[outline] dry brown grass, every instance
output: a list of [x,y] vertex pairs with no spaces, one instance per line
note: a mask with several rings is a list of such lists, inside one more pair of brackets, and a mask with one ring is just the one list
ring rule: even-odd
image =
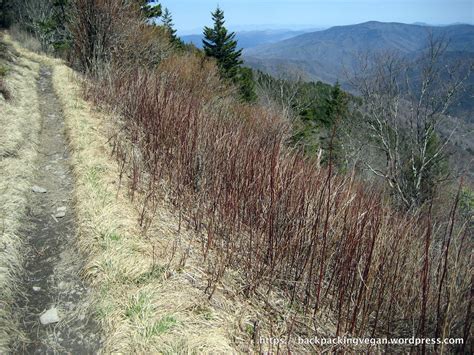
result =
[[36,147],[40,125],[40,118],[36,85],[36,80],[39,70],[38,64],[21,56],[10,55],[8,59],[4,58],[4,64],[9,66],[8,74],[4,78],[6,84],[11,92],[11,100],[4,101],[0,95],[0,243],[0,353],[6,353],[10,342],[14,339],[21,339],[25,336],[19,329],[19,320],[13,309],[15,303],[20,294],[20,282],[23,268],[24,244],[24,236],[21,232],[20,228],[26,212],[27,204],[27,194],[31,189],[34,170],[34,165],[37,155]]
[[18,43],[21,43],[21,46],[31,52],[37,53],[41,53],[41,44],[38,39],[22,30],[20,25],[14,24],[8,31],[8,32],[12,39]]
[[[158,210],[154,241],[145,236],[138,226],[139,212],[136,205],[130,203],[122,190],[118,190],[118,166],[110,157],[110,147],[107,142],[112,120],[91,109],[90,105],[80,99],[81,94],[77,77],[66,66],[54,66],[53,82],[63,105],[71,145],[74,151],[73,158],[74,172],[77,180],[76,205],[79,233],[79,242],[83,250],[89,257],[84,274],[92,283],[97,293],[97,308],[100,322],[106,338],[104,352],[175,353],[204,352],[231,352],[230,330],[225,312],[213,309],[199,289],[190,282],[198,271],[179,265],[180,254],[190,237],[177,231],[178,220],[164,206]],[[184,245],[175,245],[180,239]]]

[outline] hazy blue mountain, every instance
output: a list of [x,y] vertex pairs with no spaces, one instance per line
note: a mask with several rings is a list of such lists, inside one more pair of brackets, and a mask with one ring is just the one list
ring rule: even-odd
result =
[[438,27],[396,23],[383,23],[374,21],[355,25],[333,27],[326,30],[304,34],[275,43],[261,45],[244,50],[244,58],[248,65],[274,75],[279,75],[288,71],[294,71],[305,74],[302,76],[308,80],[319,80],[333,84],[337,80],[344,81],[346,72],[353,70],[358,56],[362,53],[369,53],[389,51],[395,51],[403,55],[410,56],[416,54],[425,46],[428,35],[431,31],[435,36],[443,35],[450,39],[449,51],[460,57],[474,55],[474,25],[457,25]]
[[[236,36],[239,48],[249,48],[265,44],[273,43],[285,40],[302,34],[308,32],[308,30],[260,30],[256,31],[242,31],[236,32]],[[186,43],[190,43],[194,44],[197,48],[202,48],[202,41],[203,37],[202,34],[196,34],[192,35],[185,35],[180,38]]]
[[203,35],[196,34],[193,34],[189,35],[184,35],[180,36],[181,40],[187,44],[194,44],[196,47],[201,48],[202,48],[202,43]]
[[[371,54],[379,52],[395,52],[408,58],[415,58],[426,45],[430,32],[436,37],[442,36],[449,40],[448,50],[443,59],[444,63],[454,63],[460,60],[471,60],[474,64],[474,26],[465,24],[442,26],[435,26],[394,23],[383,23],[374,21],[355,25],[333,27],[326,30],[304,34],[275,43],[262,45],[251,48],[245,49],[243,54],[246,65],[278,77],[297,77],[303,80],[312,81],[320,81],[332,84],[338,81],[347,89],[351,88],[346,84],[347,78],[353,75],[357,70],[358,57],[362,54]],[[461,96],[459,104],[453,108],[452,113],[474,123],[474,102],[473,98],[474,88],[474,76],[472,74],[465,91]]]

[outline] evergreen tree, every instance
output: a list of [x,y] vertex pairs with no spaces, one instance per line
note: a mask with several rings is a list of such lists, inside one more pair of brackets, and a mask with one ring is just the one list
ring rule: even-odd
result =
[[169,36],[171,41],[175,46],[179,48],[183,48],[184,44],[181,40],[176,34],[177,31],[174,27],[172,16],[168,8],[165,8],[162,15],[161,20],[161,21]]
[[251,69],[241,67],[242,62],[241,58],[242,49],[237,49],[237,43],[234,32],[229,33],[225,26],[224,12],[218,7],[212,14],[214,24],[213,28],[205,27],[204,32],[203,47],[206,55],[215,58],[219,67],[221,74],[223,78],[231,80],[239,89],[241,100],[248,102],[254,102],[257,98],[254,87],[253,74]]
[[152,20],[162,15],[162,11],[161,4],[154,4],[154,1],[150,0],[136,0],[137,3],[144,17],[148,20]]
[[252,69],[244,67],[239,67],[238,82],[241,99],[246,102],[254,102],[258,99],[255,89],[255,83],[253,77],[253,73]]
[[329,98],[326,99],[326,119],[324,123],[327,130],[327,136],[322,139],[322,146],[324,154],[323,157],[323,163],[327,164],[331,163],[339,168],[343,168],[343,160],[344,158],[342,148],[340,126],[341,122],[348,114],[349,110],[348,105],[349,99],[346,93],[340,88],[340,84],[337,82],[331,91]]
[[206,55],[216,59],[222,76],[229,79],[235,79],[237,75],[242,62],[240,58],[242,50],[237,50],[237,42],[235,39],[235,33],[229,33],[225,27],[224,12],[218,7],[212,14],[214,24],[213,28],[205,27],[204,32],[203,47]]
[[334,86],[331,91],[330,96],[326,101],[327,106],[326,107],[326,111],[329,122],[327,124],[332,125],[339,123],[337,121],[341,120],[348,112],[348,99],[347,95],[340,87],[339,81]]
[[0,0],[0,28],[9,26],[11,22],[11,16],[12,6],[10,1],[8,0]]

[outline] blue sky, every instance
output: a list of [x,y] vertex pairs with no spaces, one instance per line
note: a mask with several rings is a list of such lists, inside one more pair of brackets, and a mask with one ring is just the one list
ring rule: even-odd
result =
[[176,27],[181,34],[200,32],[202,27],[211,23],[210,13],[218,4],[224,10],[228,26],[233,29],[278,28],[295,28],[325,27],[358,23],[373,20],[388,22],[402,22],[406,23],[423,22],[431,24],[446,24],[458,22],[469,23],[474,23],[474,0],[161,0],[160,2],[172,12]]

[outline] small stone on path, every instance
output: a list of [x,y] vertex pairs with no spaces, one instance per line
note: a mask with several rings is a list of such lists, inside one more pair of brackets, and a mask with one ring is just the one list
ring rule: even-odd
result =
[[47,191],[46,189],[35,185],[35,186],[32,187],[32,191],[35,193],[46,193]]
[[58,311],[56,308],[52,307],[52,308],[43,313],[40,317],[40,321],[42,325],[46,325],[56,323],[60,321],[58,313]]
[[54,216],[57,218],[61,218],[65,217],[67,208],[64,206],[60,207],[57,207],[57,212]]

